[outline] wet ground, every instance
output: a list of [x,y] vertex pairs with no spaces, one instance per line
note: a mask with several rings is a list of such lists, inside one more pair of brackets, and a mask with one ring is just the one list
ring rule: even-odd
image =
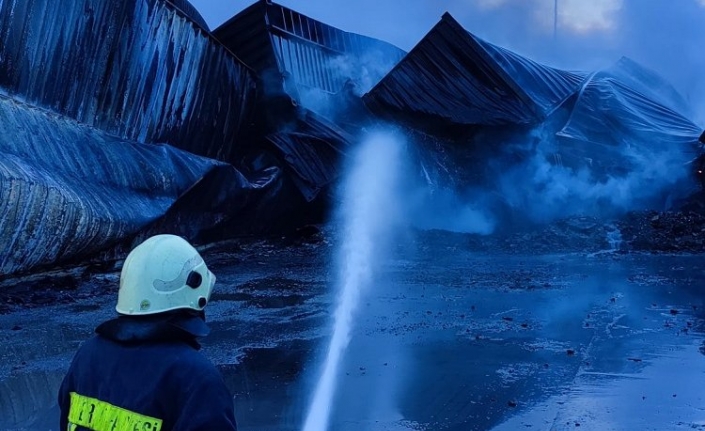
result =
[[[364,294],[341,377],[330,429],[339,430],[645,430],[705,430],[705,255],[675,256],[585,252],[554,255],[489,254],[477,252],[447,239],[407,243],[385,264],[374,286]],[[214,333],[204,341],[204,352],[218,365],[235,397],[236,412],[241,430],[299,430],[330,330],[331,309],[335,298],[333,246],[325,243],[288,245],[265,243],[203,252],[219,279],[208,314]],[[55,394],[75,349],[101,321],[113,317],[114,290],[100,296],[76,293],[73,299],[30,309],[16,308],[0,317],[0,430],[58,430]],[[116,275],[107,275],[100,285],[110,285]]]

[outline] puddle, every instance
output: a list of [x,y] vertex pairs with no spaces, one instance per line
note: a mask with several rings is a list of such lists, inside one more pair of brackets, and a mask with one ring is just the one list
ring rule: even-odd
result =
[[229,388],[235,397],[235,410],[239,429],[247,430],[270,429],[273,423],[279,424],[280,429],[298,429],[307,399],[303,398],[297,382],[306,372],[306,366],[314,348],[315,342],[300,340],[293,340],[272,348],[244,348],[239,359],[239,363],[234,365],[224,365],[220,367]]

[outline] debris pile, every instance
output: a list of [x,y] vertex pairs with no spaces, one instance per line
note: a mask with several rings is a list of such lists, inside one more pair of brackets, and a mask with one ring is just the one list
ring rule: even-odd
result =
[[629,249],[636,251],[657,252],[687,252],[700,253],[705,251],[705,214],[692,211],[676,211],[668,212],[643,211],[629,213],[619,223],[624,240],[628,245]]

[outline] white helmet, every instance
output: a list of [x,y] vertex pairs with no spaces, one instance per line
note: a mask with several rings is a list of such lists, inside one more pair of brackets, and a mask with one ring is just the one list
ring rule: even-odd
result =
[[156,235],[148,239],[133,249],[127,257],[122,268],[116,311],[125,315],[149,315],[179,309],[190,309],[200,311],[207,305],[216,278],[208,269],[204,261],[195,248],[182,238],[174,235]]

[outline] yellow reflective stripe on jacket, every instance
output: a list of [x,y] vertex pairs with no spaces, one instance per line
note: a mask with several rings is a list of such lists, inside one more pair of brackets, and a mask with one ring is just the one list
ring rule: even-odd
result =
[[68,417],[69,429],[73,426],[80,426],[95,431],[160,431],[162,427],[162,420],[130,411],[97,399],[84,396],[74,392],[70,392],[70,408]]

